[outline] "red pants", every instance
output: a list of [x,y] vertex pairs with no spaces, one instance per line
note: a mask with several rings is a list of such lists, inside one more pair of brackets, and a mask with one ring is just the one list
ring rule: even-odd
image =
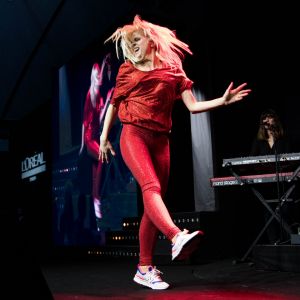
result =
[[141,188],[143,196],[144,211],[139,230],[140,254],[140,265],[151,265],[154,250],[159,230],[170,240],[181,230],[175,225],[162,199],[167,189],[170,164],[169,139],[167,135],[155,132],[125,123],[123,127],[120,140],[121,151],[123,159],[137,181]]
[[85,138],[85,142],[87,149],[88,154],[93,158],[92,167],[92,194],[93,200],[97,199],[100,200],[100,188],[102,169],[102,162],[98,160],[99,150],[99,143],[96,141],[92,139],[90,130],[86,130]]

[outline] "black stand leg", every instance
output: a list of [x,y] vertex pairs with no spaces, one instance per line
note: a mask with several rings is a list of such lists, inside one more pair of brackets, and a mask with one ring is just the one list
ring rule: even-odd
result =
[[[254,188],[252,187],[251,189],[254,194],[260,201],[271,214],[271,215],[267,222],[257,236],[249,248],[241,259],[241,262],[245,262],[251,252],[263,234],[270,224],[273,219],[275,218],[286,232],[289,234],[293,233],[292,232],[289,226],[282,218],[279,214],[277,209],[273,210],[268,204],[266,199]],[[294,186],[292,186],[284,195],[281,199],[287,199],[289,194],[291,193],[294,188]],[[279,205],[283,205],[281,204],[285,202],[284,201],[280,201]]]

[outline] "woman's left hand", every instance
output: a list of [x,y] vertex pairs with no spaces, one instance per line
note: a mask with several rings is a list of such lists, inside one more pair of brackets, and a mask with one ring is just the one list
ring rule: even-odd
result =
[[116,154],[111,144],[108,140],[102,140],[100,139],[99,155],[98,157],[99,161],[108,163],[109,161],[109,153],[114,156],[116,155]]
[[251,92],[251,89],[243,89],[247,84],[248,83],[244,83],[235,88],[233,88],[233,82],[231,82],[225,92],[223,96],[224,101],[224,105],[232,104],[233,103],[241,100]]

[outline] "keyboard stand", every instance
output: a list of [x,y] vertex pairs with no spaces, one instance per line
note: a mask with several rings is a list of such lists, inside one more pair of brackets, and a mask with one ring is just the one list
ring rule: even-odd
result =
[[287,234],[289,235],[293,232],[292,231],[289,225],[283,220],[281,215],[278,213],[281,209],[281,206],[288,202],[289,197],[292,192],[295,188],[296,186],[296,182],[295,182],[298,178],[298,174],[300,171],[300,165],[293,173],[292,177],[287,181],[289,182],[293,182],[293,183],[289,188],[283,195],[278,202],[278,204],[274,210],[272,209],[268,203],[269,202],[271,202],[271,200],[266,200],[258,190],[253,187],[251,187],[251,189],[254,194],[260,201],[270,213],[271,215],[266,223],[246,252],[240,261],[245,262],[252,250],[268,227],[273,219],[277,220],[279,222],[280,228],[284,229]]
[[281,198],[281,200],[278,204],[274,210],[272,209],[268,203],[268,202],[272,202],[270,200],[266,200],[258,190],[252,187],[251,188],[251,189],[254,194],[260,201],[270,213],[271,215],[266,223],[255,239],[241,259],[241,262],[245,262],[251,252],[266,230],[269,226],[273,219],[276,219],[286,232],[287,233],[291,235],[292,231],[290,227],[282,218],[278,212],[278,210],[279,206],[286,202],[290,194],[294,189],[295,188],[295,184],[293,184]]

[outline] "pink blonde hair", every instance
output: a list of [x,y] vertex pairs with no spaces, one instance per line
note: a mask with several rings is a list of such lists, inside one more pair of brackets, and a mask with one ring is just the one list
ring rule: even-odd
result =
[[129,37],[133,32],[141,30],[145,36],[149,37],[153,41],[156,50],[155,54],[159,60],[168,65],[172,67],[182,69],[182,60],[184,57],[184,52],[191,54],[193,54],[188,45],[177,38],[174,31],[172,31],[166,27],[159,26],[146,21],[141,19],[139,15],[136,15],[134,18],[133,23],[118,28],[109,38],[105,40],[105,43],[110,40],[115,41],[117,57],[119,58],[119,44],[122,50],[124,59],[129,59],[133,63],[135,63],[135,57],[131,54]]

